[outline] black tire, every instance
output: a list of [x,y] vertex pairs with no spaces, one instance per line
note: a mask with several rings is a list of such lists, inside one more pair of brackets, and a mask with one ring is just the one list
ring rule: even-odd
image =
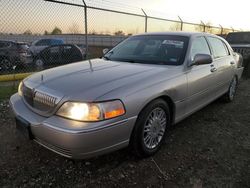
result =
[[37,58],[36,60],[35,58],[35,68],[38,70],[42,70],[44,67],[44,62],[41,58]]
[[245,76],[247,79],[250,78],[250,61],[248,61],[248,63],[245,69],[246,69],[245,72]]
[[230,83],[227,93],[223,96],[224,101],[228,103],[233,101],[235,97],[238,85],[238,81],[236,76],[234,76]]
[[[170,121],[169,105],[163,100],[161,99],[156,99],[147,105],[140,113],[132,133],[130,140],[130,147],[135,155],[140,158],[146,157],[150,156],[154,154],[159,150],[166,135],[166,133],[171,124]],[[166,122],[164,122],[165,126],[165,129],[164,134],[162,129],[161,128],[161,133],[162,135],[161,140],[157,138],[157,141],[155,140],[158,143],[155,147],[149,148],[146,143],[145,144],[147,138],[145,138],[145,134],[149,134],[147,136],[150,134],[145,132],[146,126],[148,127],[147,122],[150,122],[149,117],[154,111],[158,113],[158,109],[161,113],[162,112],[164,111],[166,119]],[[152,125],[151,127],[148,129],[152,129]],[[156,134],[156,131],[153,133]],[[147,132],[151,132],[153,131],[149,131]],[[162,111],[159,110],[161,109]]]
[[10,60],[7,58],[1,58],[0,61],[0,70],[10,70],[12,68],[12,64]]

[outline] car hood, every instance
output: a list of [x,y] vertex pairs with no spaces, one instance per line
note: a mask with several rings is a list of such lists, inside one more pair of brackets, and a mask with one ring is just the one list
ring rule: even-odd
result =
[[174,66],[166,66],[158,65],[142,64],[119,62],[108,61],[101,59],[94,59],[91,60],[75,63],[51,69],[46,70],[35,74],[29,77],[24,81],[30,84],[33,88],[38,89],[46,90],[46,87],[50,91],[54,91],[60,95],[68,100],[81,100],[90,102],[105,94],[118,88],[131,86],[139,82],[147,83],[146,80],[151,79],[160,73],[167,71],[171,75],[176,71],[170,71],[171,67],[176,67]]

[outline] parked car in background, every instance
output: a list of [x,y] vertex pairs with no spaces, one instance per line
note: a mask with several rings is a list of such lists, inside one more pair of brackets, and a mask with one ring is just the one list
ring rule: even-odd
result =
[[243,65],[245,68],[245,72],[247,77],[250,77],[250,32],[232,32],[234,33],[229,33],[226,38],[226,39],[233,49],[236,52],[241,54],[243,58]]
[[44,49],[47,47],[54,45],[58,45],[63,44],[65,43],[63,39],[55,38],[51,38],[49,39],[40,39],[33,42],[30,47],[29,50],[33,57],[34,55],[34,57],[38,54]]
[[87,55],[86,50],[86,45],[84,44],[76,44],[81,50],[82,53],[85,59],[86,59]]
[[28,53],[27,53],[29,48],[27,44],[22,42],[9,41],[1,40],[0,43],[0,70],[8,70],[12,68],[14,66],[23,66],[25,63]]
[[47,148],[66,157],[75,158],[85,158],[110,152],[130,145],[135,154],[141,157],[151,156],[158,151],[170,127],[222,96],[228,102],[233,101],[243,69],[239,60],[227,42],[220,37],[214,35],[202,33],[168,32],[163,33],[149,33],[133,36],[125,40],[106,53],[102,59],[94,59],[55,68],[37,73],[27,78],[20,83],[18,93],[13,95],[10,100],[10,105],[16,117],[17,128],[23,132],[27,137]]
[[74,62],[81,61],[85,58],[84,57],[80,48],[75,45],[71,44],[64,44],[60,45],[53,45],[48,47],[44,49],[34,58],[29,62],[36,66],[36,67],[40,68],[52,66],[57,66]]

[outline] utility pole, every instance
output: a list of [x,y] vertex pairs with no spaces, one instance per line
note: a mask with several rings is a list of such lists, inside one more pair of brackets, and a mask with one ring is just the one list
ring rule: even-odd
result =
[[87,6],[84,0],[82,0],[82,1],[84,5],[84,18],[85,32],[85,38],[86,52],[85,51],[86,55],[86,59],[88,59],[88,54],[89,50],[88,43],[88,32],[87,17]]
[[179,15],[178,17],[181,23],[181,31],[183,31],[183,21]]
[[148,17],[146,13],[143,9],[141,9],[145,17],[145,34],[147,31],[147,27]]

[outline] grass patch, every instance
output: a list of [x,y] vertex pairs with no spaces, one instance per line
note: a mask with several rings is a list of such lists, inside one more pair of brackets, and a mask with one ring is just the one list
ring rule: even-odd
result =
[[12,94],[16,93],[18,89],[18,85],[11,85],[9,86],[0,86],[0,101],[4,100],[9,99]]

